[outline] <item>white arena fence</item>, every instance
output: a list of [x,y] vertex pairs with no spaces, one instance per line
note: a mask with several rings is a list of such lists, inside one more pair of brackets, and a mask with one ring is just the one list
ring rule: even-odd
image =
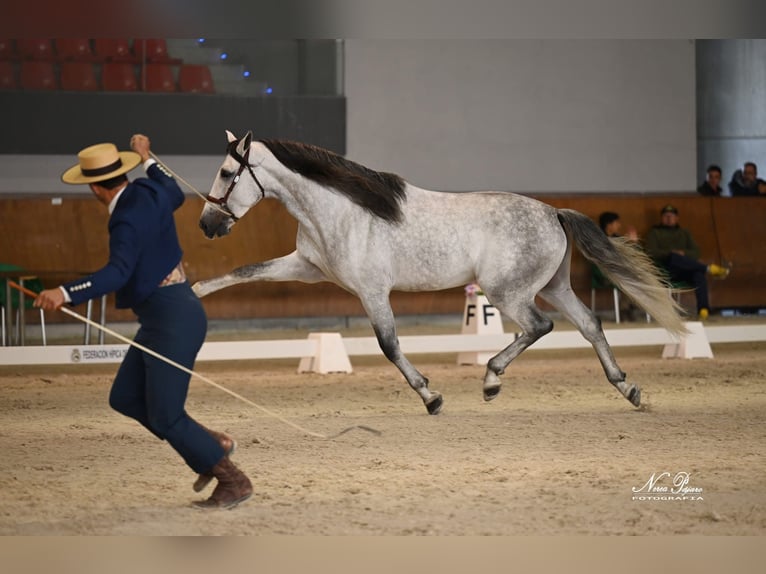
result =
[[[375,337],[342,337],[340,333],[310,333],[307,339],[264,340],[213,342],[204,343],[198,357],[198,362],[235,360],[300,359],[298,372],[352,372],[349,356],[383,356]],[[705,326],[699,322],[686,322],[689,334],[680,339],[674,337],[662,328],[622,328],[605,330],[606,337],[611,347],[663,346],[663,358],[712,358],[711,343],[766,341],[766,325]],[[47,365],[119,363],[128,349],[128,344],[104,345],[64,345],[0,347],[0,365]],[[404,336],[399,338],[402,351],[407,354],[474,353],[498,352],[517,336],[513,333],[501,334],[471,334]],[[578,331],[554,331],[539,339],[529,350],[587,348],[591,346]]]

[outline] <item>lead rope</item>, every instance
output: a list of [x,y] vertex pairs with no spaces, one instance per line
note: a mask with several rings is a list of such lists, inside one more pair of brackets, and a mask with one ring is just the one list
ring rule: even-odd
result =
[[[167,363],[192,376],[196,377],[241,401],[260,410],[264,413],[310,436],[327,440],[334,439],[354,429],[364,430],[379,436],[383,433],[379,430],[363,425],[356,425],[348,427],[332,435],[327,435],[311,431],[252,401],[198,373],[142,345],[123,336],[118,333],[63,306],[58,309],[76,319],[103,331],[108,334],[154,357]],[[25,293],[30,296],[36,297],[38,294],[8,279],[10,286]]]
[[198,196],[207,204],[228,216],[231,215],[220,206],[214,202],[210,201],[207,196],[204,195],[200,192],[192,185],[176,173],[163,162],[159,158],[155,153],[149,150],[149,156],[153,159],[176,179],[184,184],[188,188]]

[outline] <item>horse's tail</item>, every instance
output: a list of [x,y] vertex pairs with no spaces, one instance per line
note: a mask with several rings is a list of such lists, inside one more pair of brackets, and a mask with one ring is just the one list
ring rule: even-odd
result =
[[667,282],[651,260],[642,249],[624,238],[608,238],[590,218],[579,212],[568,209],[558,209],[557,213],[560,222],[585,257],[591,262],[597,265],[614,285],[654,318],[664,328],[674,334],[679,335],[688,332],[680,315],[681,310],[673,297],[669,296]]

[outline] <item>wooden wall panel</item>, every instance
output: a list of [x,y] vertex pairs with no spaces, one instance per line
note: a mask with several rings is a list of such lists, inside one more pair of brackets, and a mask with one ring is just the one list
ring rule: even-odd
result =
[[[634,226],[642,237],[658,221],[661,207],[670,201],[679,208],[682,225],[690,229],[700,246],[703,260],[713,262],[728,260],[734,262],[734,272],[726,281],[710,281],[713,307],[766,307],[766,266],[764,259],[766,240],[766,198],[705,198],[691,194],[679,195],[545,195],[538,198],[556,207],[576,209],[595,219],[604,210],[619,212],[624,226]],[[60,205],[54,205],[48,197],[21,197],[0,199],[0,261],[19,265],[42,277],[51,286],[97,269],[107,261],[107,210],[90,195],[65,196]],[[294,250],[297,223],[277,201],[265,200],[236,225],[228,237],[206,240],[197,225],[203,202],[195,197],[189,197],[175,215],[188,276],[192,282],[222,274],[242,265],[284,255]],[[312,285],[289,283],[260,283],[233,287],[206,297],[203,301],[211,319],[335,316],[364,316],[363,310],[357,299],[335,285],[324,283]],[[461,313],[464,299],[462,287],[434,293],[393,293],[392,301],[396,314],[428,314]],[[590,296],[589,265],[576,250],[572,270],[572,283],[578,295],[588,304]],[[133,319],[131,312],[115,310],[111,299],[107,316],[110,321]],[[609,309],[608,293],[601,293],[599,305]]]

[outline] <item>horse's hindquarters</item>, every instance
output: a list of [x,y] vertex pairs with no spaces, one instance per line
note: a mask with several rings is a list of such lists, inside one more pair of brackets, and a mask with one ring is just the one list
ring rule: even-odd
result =
[[405,205],[405,221],[391,232],[391,245],[396,289],[412,291],[444,289],[478,281],[485,290],[492,286],[505,286],[526,292],[539,291],[549,282],[564,261],[567,248],[567,238],[553,208],[536,200],[509,193],[440,193],[414,189]]

